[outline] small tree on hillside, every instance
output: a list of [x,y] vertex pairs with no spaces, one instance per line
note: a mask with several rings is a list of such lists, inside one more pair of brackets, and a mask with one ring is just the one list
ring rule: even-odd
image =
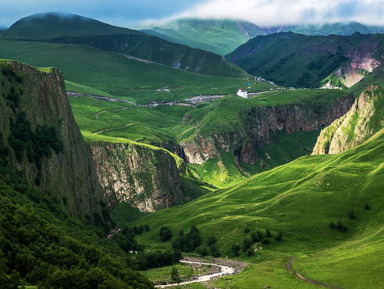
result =
[[167,227],[164,226],[160,228],[159,235],[162,242],[168,241],[168,240],[172,238],[172,234],[171,230]]
[[233,244],[232,247],[232,252],[233,252],[235,256],[239,256],[240,254],[240,250],[241,248],[239,244]]
[[176,267],[172,267],[171,276],[171,280],[175,283],[180,283],[181,280],[180,279],[179,273]]
[[283,233],[280,231],[276,237],[275,239],[278,241],[282,241],[283,237]]

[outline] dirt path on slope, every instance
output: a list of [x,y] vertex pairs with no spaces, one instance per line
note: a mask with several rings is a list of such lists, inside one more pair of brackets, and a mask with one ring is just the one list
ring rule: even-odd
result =
[[292,265],[295,259],[295,257],[291,257],[290,261],[289,262],[286,266],[286,269],[290,271],[295,274],[298,278],[305,282],[315,285],[324,287],[328,288],[337,289],[343,289],[343,288],[331,285],[330,285],[313,280],[307,278],[302,275],[294,269],[293,270]]

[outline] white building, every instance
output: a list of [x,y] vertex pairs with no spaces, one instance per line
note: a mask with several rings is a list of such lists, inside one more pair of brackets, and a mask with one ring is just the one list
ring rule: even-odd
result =
[[247,91],[244,90],[240,88],[237,93],[237,95],[243,98],[248,98],[248,96]]

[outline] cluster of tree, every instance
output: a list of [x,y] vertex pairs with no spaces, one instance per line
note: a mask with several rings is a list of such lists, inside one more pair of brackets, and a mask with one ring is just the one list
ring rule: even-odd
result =
[[7,65],[1,67],[3,77],[4,76],[12,85],[13,80],[17,80],[15,81],[20,84],[23,83],[24,79],[24,77],[20,74],[15,72],[12,68]]
[[336,223],[332,221],[330,222],[329,227],[332,229],[336,229],[340,231],[341,232],[348,232],[348,230],[349,230],[347,226],[343,224],[344,223],[340,220],[339,219],[337,223]]
[[171,239],[172,238],[172,234],[171,230],[167,227],[166,226],[162,226],[160,229],[159,234],[160,240],[163,242],[165,242]]
[[[250,237],[244,237],[242,247],[240,244],[236,243],[232,245],[232,251],[235,256],[240,256],[242,250],[246,255],[251,256],[254,254],[254,250],[252,247],[254,244],[259,243],[266,245],[270,243],[273,236],[270,230],[270,229],[267,228],[264,234],[262,231],[258,230],[256,232],[252,232],[251,231],[247,226],[244,230],[244,231],[247,235],[250,231]],[[283,239],[283,234],[281,231],[275,236],[275,240],[280,241],[284,240]]]
[[[34,163],[40,174],[42,158],[50,155],[52,151],[59,154],[63,149],[63,145],[55,128],[44,125],[40,125],[36,127],[35,131],[31,130],[31,126],[24,113],[18,113],[15,120],[10,119],[10,128],[11,134],[8,138],[9,144],[13,150],[18,161],[21,162],[25,154],[26,154],[30,163]],[[39,185],[40,181],[39,176],[36,180],[36,184]]]
[[178,234],[178,238],[172,243],[172,247],[177,250],[179,250],[185,252],[191,252],[193,251],[202,244],[202,239],[200,235],[200,233],[196,226],[192,225],[194,226],[191,226],[190,231],[186,234],[185,235],[183,230],[180,230]]
[[344,55],[340,46],[335,54],[331,54],[327,56],[320,56],[308,64],[308,71],[314,71],[313,75],[307,72],[303,73],[299,79],[297,80],[296,85],[300,87],[313,87],[317,85],[321,80],[325,78],[333,71],[349,59],[344,56]]
[[220,257],[221,255],[221,253],[218,246],[217,245],[217,241],[216,237],[212,236],[210,236],[207,241],[205,245],[200,248],[199,248],[198,252],[201,256],[205,256],[210,255],[214,257]]
[[127,227],[129,226],[124,226],[122,230],[118,233],[113,236],[113,240],[117,242],[117,243],[121,249],[128,253],[139,252],[143,251],[144,250],[144,246],[138,243],[136,239],[135,238],[136,235],[140,235],[144,232],[148,232],[150,229],[148,225],[138,225],[140,226]]
[[[5,66],[1,68],[2,71],[1,76],[2,96],[6,99],[7,103],[11,108],[14,112],[18,108],[20,99],[20,95],[23,95],[24,91],[21,89],[17,89],[17,83],[19,84],[23,83],[24,79],[22,75],[18,74],[16,74],[9,66]],[[8,88],[6,87],[6,81],[7,83]]]
[[144,270],[145,270],[158,267],[167,266],[173,265],[181,259],[181,251],[177,250],[169,251],[171,250],[167,250],[165,251],[159,251],[142,253],[138,254],[137,258],[135,260],[135,269]]
[[[21,285],[26,284],[37,285],[42,288],[144,288],[153,288],[152,282],[131,269],[137,266],[128,255],[122,254],[120,249],[103,239],[99,238],[96,234],[100,229],[73,219],[64,214],[54,202],[48,200],[47,196],[28,186],[22,180],[17,172],[8,167],[0,167],[0,283],[3,288],[17,288]],[[1,159],[1,165],[5,164]],[[138,227],[136,231],[142,230]],[[99,249],[100,245],[104,249]]]

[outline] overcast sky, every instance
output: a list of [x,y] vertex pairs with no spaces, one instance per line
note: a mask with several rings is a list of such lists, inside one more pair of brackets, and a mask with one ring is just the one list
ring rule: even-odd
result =
[[368,24],[384,25],[384,0],[108,0],[0,0],[0,26],[9,26],[19,19],[32,14],[44,12],[61,12],[77,14],[97,19],[111,24],[128,27],[136,26],[141,22],[147,22],[158,23],[167,19],[173,19],[181,17],[216,18],[229,18],[247,20],[261,26],[304,23],[340,22],[356,21]]

